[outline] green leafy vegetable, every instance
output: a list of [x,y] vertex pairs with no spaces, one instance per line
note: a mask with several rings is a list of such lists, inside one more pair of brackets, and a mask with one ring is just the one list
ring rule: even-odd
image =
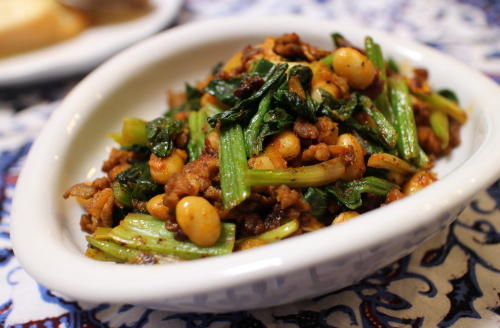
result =
[[438,94],[458,104],[459,104],[459,100],[455,92],[449,89],[442,89],[438,91]]
[[251,72],[256,74],[262,77],[266,76],[272,68],[273,68],[274,64],[268,60],[267,60],[263,58],[255,62],[252,67]]
[[310,204],[312,213],[315,217],[321,220],[327,214],[327,210],[329,202],[329,197],[328,193],[321,188],[315,187],[308,187],[304,195],[304,199]]
[[325,185],[333,182],[341,178],[345,171],[345,166],[341,158],[337,157],[314,165],[298,167],[299,168],[279,169],[269,170],[249,169],[246,173],[246,184],[252,186],[276,186],[284,184],[293,187],[308,187]]
[[146,129],[146,121],[136,118],[124,118],[121,133],[112,133],[108,135],[110,137],[116,142],[125,147],[131,147],[135,145],[144,146],[147,144]]
[[391,123],[387,119],[377,108],[368,97],[364,96],[360,96],[360,102],[364,111],[373,121],[377,127],[377,134],[380,140],[386,147],[391,148],[395,148],[397,141],[397,133],[395,129]]
[[207,120],[207,116],[204,111],[197,111],[199,112],[194,111],[190,112],[188,119],[188,123],[190,134],[189,142],[188,143],[187,148],[189,156],[189,160],[192,161],[198,159],[202,152],[205,147],[205,143]]
[[182,259],[193,259],[210,256],[218,256],[231,253],[233,249],[235,241],[235,225],[231,223],[223,223],[219,239],[212,247],[201,247],[189,241],[177,241],[174,237],[174,233],[166,230],[164,222],[149,215],[133,213],[130,213],[121,221],[119,225],[108,232],[107,236],[108,240],[98,240],[92,237],[87,237],[87,239],[92,246],[112,256],[120,259],[125,262],[140,262],[141,257],[148,256],[173,256]]
[[394,121],[398,136],[397,144],[400,155],[406,160],[410,160],[417,157],[418,153],[418,141],[415,120],[409,94],[408,88],[404,80],[397,78],[389,78],[390,94],[391,102],[393,113]]
[[440,111],[433,111],[429,118],[430,124],[432,129],[440,141],[441,143],[441,149],[448,147],[450,135],[449,134],[449,121],[448,116],[444,113]]
[[316,122],[316,115],[319,110],[320,106],[309,96],[305,99],[301,98],[297,93],[288,91],[289,90],[278,89],[274,94],[274,100],[277,106],[283,108],[289,112],[294,113],[299,116],[303,117],[312,122]]
[[171,108],[163,115],[167,117],[171,117],[176,114],[183,111],[194,110],[198,110],[200,107],[200,102],[202,94],[198,89],[186,83],[185,85],[185,89],[186,101],[180,106],[176,108]]
[[386,180],[377,177],[369,176],[370,177],[365,177],[359,180],[347,182],[345,181],[338,181],[332,186],[325,189],[334,196],[343,204],[350,209],[355,209],[361,206],[362,204],[361,194],[369,192],[380,195],[386,196],[391,189],[398,188],[398,186]]
[[387,77],[385,63],[380,45],[374,42],[371,37],[365,37],[365,51],[367,56],[372,62],[379,72],[378,79],[383,84],[382,91],[375,99],[375,104],[391,124],[394,120],[390,106],[389,98],[388,94]]
[[460,108],[456,102],[449,99],[437,93],[432,93],[429,95],[417,94],[418,97],[428,103],[433,110],[438,110],[442,111],[457,121],[461,124],[465,123],[467,119],[467,115],[465,111],[461,108]]
[[220,139],[220,173],[222,200],[225,208],[228,209],[232,208],[239,204],[250,195],[250,186],[245,181],[245,175],[248,170],[244,135],[240,126],[236,124],[232,126],[222,129]]
[[126,206],[131,207],[132,205],[132,197],[131,193],[127,187],[122,185],[117,181],[114,181],[111,185],[113,193],[114,198],[122,204]]
[[147,162],[136,162],[128,169],[117,175],[116,180],[120,185],[120,189],[116,191],[116,194],[123,193],[124,195],[122,199],[126,202],[124,204],[129,203],[127,199],[129,196],[125,194],[129,192],[132,199],[137,199],[143,201],[147,201],[153,196],[162,192],[163,186],[157,183],[151,178],[149,166]]
[[234,106],[239,99],[234,93],[241,86],[242,82],[242,78],[238,78],[222,79],[219,78],[211,80],[205,88],[206,92],[215,97],[222,103],[229,106]]
[[174,119],[170,117],[160,117],[146,123],[146,134],[148,142],[148,146],[154,154],[158,157],[165,157],[169,156],[172,151],[174,147],[174,137],[182,132],[184,123],[181,121]]
[[312,70],[307,66],[301,65],[295,65],[290,68],[288,73],[289,77],[294,76],[296,76],[301,84],[303,88],[306,92],[310,90],[312,78],[313,76]]
[[272,243],[283,239],[293,234],[299,229],[300,225],[299,221],[296,219],[294,219],[274,229],[265,232],[259,235],[243,239],[238,240],[237,243],[240,243],[248,239],[255,239],[260,240],[266,243]]
[[281,80],[285,75],[288,65],[289,64],[283,63],[275,64],[264,77],[265,82],[253,95],[238,102],[230,109],[210,117],[209,116],[208,122],[213,128],[219,120],[222,126],[226,126],[237,123],[245,123],[252,117],[255,112],[257,102],[272,88],[279,84]]
[[341,99],[337,99],[333,98],[331,94],[327,91],[321,88],[319,91],[322,97],[322,102],[319,111],[319,115],[327,116],[337,121],[345,121],[349,119],[352,115],[358,105],[359,99],[356,93],[352,95],[350,100],[346,102],[345,100]]

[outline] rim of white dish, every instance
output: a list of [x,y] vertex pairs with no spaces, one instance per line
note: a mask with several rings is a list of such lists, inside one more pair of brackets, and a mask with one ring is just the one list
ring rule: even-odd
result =
[[[395,204],[372,211],[359,218],[331,228],[327,228],[260,248],[225,256],[165,265],[128,265],[98,262],[84,257],[66,245],[61,231],[51,230],[58,222],[43,215],[57,216],[57,209],[43,208],[25,204],[35,204],[40,191],[32,186],[44,186],[44,174],[52,169],[47,166],[53,154],[43,147],[51,144],[50,140],[58,140],[57,149],[64,149],[69,141],[61,140],[62,130],[75,114],[92,110],[96,90],[93,85],[99,84],[99,93],[104,94],[121,79],[131,75],[140,64],[148,61],[147,56],[162,57],[164,44],[174,44],[180,47],[196,47],[197,41],[191,37],[202,38],[206,41],[258,32],[275,32],[277,26],[302,31],[321,31],[325,33],[339,28],[339,23],[315,20],[293,16],[265,18],[234,18],[217,21],[205,21],[177,27],[143,42],[114,57],[88,76],[70,93],[50,119],[31,150],[17,185],[13,207],[12,240],[17,258],[28,272],[42,284],[63,294],[82,300],[97,302],[122,302],[137,303],[198,294],[249,283],[274,276],[307,268],[384,242],[394,236],[412,231],[426,225],[435,216],[466,202],[478,191],[488,186],[500,173],[500,152],[495,150],[500,140],[500,129],[494,129],[500,122],[500,111],[494,111],[500,104],[498,100],[492,99],[488,108],[481,109],[487,116],[485,141],[468,160],[443,179],[447,182],[430,185],[425,191],[399,201]],[[500,94],[500,87],[480,73],[453,59],[425,46],[370,29],[369,33],[378,41],[422,55],[427,59],[464,72],[482,86],[482,95]],[[353,33],[368,33],[363,29],[352,25]],[[310,250],[309,244],[314,244],[315,251]],[[394,214],[404,214],[404,220]],[[37,221],[28,218],[42,216]],[[30,230],[23,228],[31,224]]]

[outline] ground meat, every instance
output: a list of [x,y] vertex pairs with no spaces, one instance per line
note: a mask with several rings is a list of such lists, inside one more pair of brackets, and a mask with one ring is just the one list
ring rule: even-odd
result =
[[189,127],[186,125],[181,133],[180,133],[176,136],[175,137],[174,144],[175,142],[176,147],[181,149],[185,148],[188,142],[189,138]]
[[78,197],[84,199],[90,199],[99,191],[109,187],[110,186],[110,182],[107,177],[98,178],[90,183],[83,183],[77,184],[68,189],[62,196],[66,199],[70,197]]
[[216,202],[220,202],[221,200],[221,190],[213,186],[210,186],[204,191],[203,196],[209,200]]
[[318,230],[324,227],[324,226],[325,225],[318,221],[318,219],[308,212],[304,212],[300,217],[300,226],[302,230],[308,232]]
[[238,232],[241,238],[258,235],[266,231],[266,228],[263,221],[259,215],[255,213],[249,213],[243,215],[240,220],[239,228],[240,228]]
[[207,190],[212,185],[212,180],[218,173],[218,156],[214,154],[203,153],[197,160],[190,162],[184,166],[181,172],[175,174],[170,178],[168,180],[165,186],[165,194],[164,203],[169,209],[171,213],[173,213],[178,202],[183,196],[194,196]]
[[453,148],[459,146],[461,142],[460,133],[460,128],[461,126],[459,122],[453,119],[449,119],[449,133],[450,137],[449,142],[449,146]]
[[302,161],[305,162],[321,161],[320,162],[330,159],[331,155],[330,151],[327,144],[323,143],[320,143],[309,146],[302,154]]
[[301,197],[301,193],[296,190],[292,189],[289,187],[285,185],[281,185],[275,189],[276,197],[280,205],[280,209],[284,209],[294,205],[295,204],[300,201]]
[[431,110],[427,104],[421,100],[413,96],[412,97],[412,106],[414,113],[415,121],[417,126],[425,125],[426,126],[430,125],[429,120],[431,114]]
[[167,94],[169,108],[177,108],[184,104],[186,101],[186,95],[184,91],[180,92],[176,92],[172,90],[168,89]]
[[335,145],[337,141],[338,137],[338,124],[327,117],[324,116],[319,118],[315,125],[319,131],[318,141],[324,143],[328,145]]
[[266,231],[274,229],[280,226],[285,218],[285,212],[278,203],[273,206],[272,210],[266,217],[264,221],[264,225]]
[[134,153],[129,151],[120,150],[115,148],[112,148],[112,149],[107,160],[105,160],[102,166],[102,171],[107,173],[108,172],[114,167],[121,164],[125,163],[129,163],[132,159],[134,155]]
[[308,121],[301,119],[299,119],[294,122],[293,132],[300,138],[305,139],[316,139],[319,137],[319,133],[318,126],[317,128],[314,124],[307,122]]
[[64,192],[63,197],[66,199],[70,197],[79,197],[84,199],[88,199],[90,198],[98,191],[96,187],[95,187],[90,184],[84,183],[80,183],[71,187],[67,190]]
[[234,91],[234,95],[238,97],[239,98],[245,98],[249,97],[252,93],[261,87],[264,83],[264,79],[258,76],[249,76],[244,79],[244,80],[240,87],[238,88]]
[[132,166],[128,163],[124,163],[113,167],[108,173],[109,180],[113,181],[115,180],[117,175],[123,172]]
[[441,152],[441,148],[440,141],[436,135],[433,131],[431,127],[427,126],[419,126],[417,129],[419,143],[423,148],[427,154],[439,155]]
[[396,201],[405,197],[405,196],[399,189],[393,188],[395,189],[391,189],[386,196],[386,200],[385,203],[387,204]]
[[89,214],[82,215],[80,223],[81,227],[85,232],[92,233],[99,227],[111,227],[113,222],[113,212],[114,198],[113,193],[111,188],[106,188],[94,194],[90,200],[90,202],[85,205],[86,210]]
[[275,44],[273,50],[275,53],[281,56],[290,60],[294,60],[301,61],[306,60],[312,62],[327,56],[330,52],[315,47],[301,41],[299,37],[295,32],[290,34],[285,34],[275,39]]
[[290,60],[305,60],[307,59],[303,51],[301,41],[299,37],[296,33],[292,33],[288,34],[285,34],[275,39],[275,44],[273,50],[275,53],[281,56]]
[[413,78],[409,79],[408,78],[408,83],[409,87],[413,92],[417,93],[430,94],[432,91],[428,83],[428,72],[426,69],[420,68],[415,68],[414,70],[414,74]]

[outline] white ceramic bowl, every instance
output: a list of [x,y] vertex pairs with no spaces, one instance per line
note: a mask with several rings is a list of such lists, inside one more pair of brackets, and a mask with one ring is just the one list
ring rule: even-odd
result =
[[[15,253],[25,269],[38,281],[49,288],[76,299],[94,302],[123,302],[176,311],[230,311],[273,306],[325,293],[356,282],[375,270],[407,254],[429,237],[449,224],[466,205],[473,195],[493,182],[499,175],[500,152],[496,150],[500,142],[500,88],[486,77],[451,58],[414,42],[389,36],[380,32],[360,28],[355,25],[290,17],[260,19],[242,18],[198,23],[175,28],[123,52],[92,73],[71,92],[50,120],[30,152],[17,187],[13,208],[12,237]],[[259,43],[265,36],[297,31],[306,42],[331,49],[330,32],[339,31],[359,45],[367,33],[381,44],[385,54],[429,69],[432,86],[455,89],[465,108],[473,107],[469,114],[469,120],[462,130],[462,144],[449,158],[441,160],[437,168],[440,180],[419,193],[390,205],[373,211],[349,222],[259,248],[222,257],[165,265],[123,265],[99,262],[87,258],[82,254],[85,248],[84,235],[79,229],[80,208],[72,201],[64,201],[61,195],[71,184],[99,176],[100,164],[113,144],[104,134],[118,130],[123,116],[136,116],[150,119],[165,111],[165,89],[180,88],[184,82],[203,78],[215,63],[228,59],[230,55],[249,43]]]

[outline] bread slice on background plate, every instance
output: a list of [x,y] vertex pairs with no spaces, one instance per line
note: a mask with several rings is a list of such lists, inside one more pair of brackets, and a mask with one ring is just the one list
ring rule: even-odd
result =
[[0,57],[7,56],[49,45],[72,37],[78,34],[86,28],[88,24],[87,18],[82,14],[67,8],[61,5],[55,0],[0,0]]

